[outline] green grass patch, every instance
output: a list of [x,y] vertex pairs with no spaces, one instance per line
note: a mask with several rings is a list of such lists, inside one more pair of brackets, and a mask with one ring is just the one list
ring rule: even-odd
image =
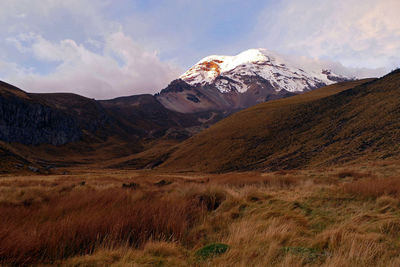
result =
[[226,252],[229,248],[229,246],[225,244],[219,243],[213,243],[203,247],[196,252],[196,256],[197,256],[203,259],[211,258],[222,254]]
[[314,248],[298,247],[283,247],[282,250],[284,254],[291,254],[299,256],[303,258],[304,258],[304,262],[305,264],[323,260],[325,258],[328,256],[328,253],[324,251],[320,251],[320,250]]

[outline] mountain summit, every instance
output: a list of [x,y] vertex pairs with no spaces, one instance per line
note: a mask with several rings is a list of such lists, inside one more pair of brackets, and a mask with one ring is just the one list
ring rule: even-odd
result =
[[158,95],[158,100],[168,108],[182,112],[194,112],[204,110],[230,110],[245,108],[261,102],[284,97],[311,90],[342,81],[350,80],[350,78],[335,74],[331,70],[305,67],[265,49],[249,49],[235,56],[225,56],[213,55],[204,58],[179,77],[179,79],[173,82]]
[[328,85],[347,78],[342,76],[335,74],[328,70],[320,70],[319,72],[314,70],[304,70],[298,66],[294,66],[293,63],[288,62],[276,54],[265,49],[249,49],[235,56],[221,56],[215,55],[204,58],[182,75],[180,78],[191,85],[195,85],[199,84],[203,85],[215,83],[216,87],[223,93],[230,92],[235,90],[241,93],[246,92],[248,88],[245,77],[252,76],[259,76],[267,80],[275,86],[278,91],[283,89],[292,92],[300,92],[319,87],[323,84]]

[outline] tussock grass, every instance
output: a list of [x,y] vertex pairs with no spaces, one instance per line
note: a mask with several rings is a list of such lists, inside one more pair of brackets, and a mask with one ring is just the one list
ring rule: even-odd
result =
[[344,178],[349,177],[357,179],[368,177],[369,177],[372,175],[367,173],[362,173],[351,170],[342,170],[344,171],[340,171],[337,175],[338,177],[343,179]]
[[296,176],[274,176],[263,179],[264,184],[268,186],[282,188],[286,188],[298,185],[300,183],[300,179],[295,177]]
[[[180,175],[145,172],[109,172],[90,174],[72,173],[69,177],[49,176],[36,177],[0,178],[0,192],[4,195],[0,204],[0,265],[117,266],[263,266],[267,263],[271,266],[396,266],[400,261],[400,244],[398,239],[400,203],[397,191],[387,191],[396,187],[396,178],[390,178],[390,173],[397,173],[394,163],[385,166],[377,165],[372,167],[358,166],[343,168],[350,173],[368,173],[366,177],[356,179],[355,175],[339,178],[337,169],[282,171],[267,173],[185,174]],[[200,258],[198,251],[211,244],[223,244],[230,248],[221,253],[212,253]],[[165,187],[156,184],[162,180],[173,182]],[[122,185],[133,183],[140,185],[134,188],[127,188]],[[24,190],[24,197],[13,191]],[[33,199],[27,206],[25,196]],[[372,184],[380,190],[371,191]],[[46,194],[46,199],[40,197],[41,192]]]
[[393,177],[389,178],[369,179],[355,181],[344,185],[344,191],[347,193],[353,194],[365,197],[377,198],[382,196],[387,195],[398,197],[400,196],[400,177]]
[[4,264],[15,265],[36,263],[41,261],[50,263],[73,255],[88,254],[103,246],[110,247],[129,245],[135,247],[142,247],[149,239],[171,241],[182,240],[187,230],[199,221],[203,214],[203,203],[195,199],[187,199],[177,195],[164,198],[156,194],[132,194],[123,190],[111,189],[113,190],[75,192],[58,198],[52,199],[42,205],[27,207],[22,206],[12,207],[0,207],[0,213],[2,217],[0,224],[0,262]]
[[278,188],[285,188],[294,186],[298,185],[305,180],[303,177],[296,176],[295,174],[291,174],[291,172],[285,171],[279,171],[274,173],[265,175],[260,174],[255,172],[233,173],[228,173],[215,176],[210,182],[212,184],[216,184],[220,185],[236,187],[255,186],[263,186]]

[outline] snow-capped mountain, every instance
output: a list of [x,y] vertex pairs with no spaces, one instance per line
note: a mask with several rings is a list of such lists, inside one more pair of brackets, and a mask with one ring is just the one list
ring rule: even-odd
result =
[[234,56],[209,56],[201,60],[187,71],[179,78],[192,85],[203,85],[215,83],[216,87],[223,93],[235,90],[241,93],[247,91],[248,87],[245,81],[244,77],[249,76],[259,76],[267,80],[276,87],[278,91],[284,89],[290,92],[300,92],[318,87],[322,84],[328,85],[346,78],[339,75],[335,75],[328,70],[320,70],[319,72],[314,70],[304,70],[290,62],[288,62],[279,56],[265,49],[251,49]]
[[309,67],[301,66],[294,61],[264,49],[251,49],[234,56],[220,56],[216,55],[205,57],[179,77],[180,82],[174,81],[157,96],[160,102],[164,104],[167,108],[182,112],[193,112],[213,109],[221,110],[245,108],[258,103],[311,90],[340,81],[350,80],[349,78],[336,74],[329,70],[320,68],[316,66]]

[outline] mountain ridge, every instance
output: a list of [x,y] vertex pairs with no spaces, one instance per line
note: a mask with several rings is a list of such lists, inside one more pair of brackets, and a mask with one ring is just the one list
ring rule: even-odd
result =
[[280,56],[265,49],[249,49],[235,56],[220,56],[216,55],[205,57],[162,90],[155,96],[167,108],[180,112],[188,113],[209,110],[240,110],[256,104],[305,92],[338,82],[349,81],[355,78],[338,75],[327,69],[306,68]]

